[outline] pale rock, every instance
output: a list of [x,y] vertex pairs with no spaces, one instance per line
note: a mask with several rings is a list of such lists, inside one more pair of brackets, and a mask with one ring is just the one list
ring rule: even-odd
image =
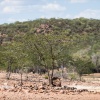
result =
[[63,94],[66,92],[64,90],[60,90],[60,93]]

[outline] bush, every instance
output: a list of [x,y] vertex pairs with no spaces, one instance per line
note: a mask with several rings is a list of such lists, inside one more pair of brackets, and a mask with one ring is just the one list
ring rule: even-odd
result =
[[48,79],[48,76],[46,75],[43,77],[46,79]]
[[77,78],[77,76],[75,74],[71,73],[70,72],[69,77],[71,80],[76,80]]

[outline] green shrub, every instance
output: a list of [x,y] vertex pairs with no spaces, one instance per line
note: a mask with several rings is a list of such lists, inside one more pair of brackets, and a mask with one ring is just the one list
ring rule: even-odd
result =
[[43,77],[46,79],[48,79],[48,76],[46,75]]
[[74,74],[73,73],[69,74],[69,78],[72,80],[76,80],[77,78],[78,77]]

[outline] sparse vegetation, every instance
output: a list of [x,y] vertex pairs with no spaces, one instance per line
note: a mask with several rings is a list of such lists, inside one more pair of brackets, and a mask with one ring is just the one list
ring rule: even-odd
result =
[[[93,19],[79,18],[71,20],[69,19],[58,19],[53,18],[49,19],[40,19],[32,21],[22,22],[17,22],[9,24],[6,24],[0,25],[0,69],[5,70],[8,72],[7,77],[9,80],[11,72],[15,72],[12,70],[18,70],[16,71],[23,69],[24,67],[29,68],[34,68],[31,70],[35,72],[35,67],[39,72],[41,67],[42,69],[42,73],[48,72],[48,76],[49,84],[51,84],[51,81],[54,75],[55,68],[56,69],[63,67],[75,69],[75,71],[79,74],[80,78],[84,74],[91,73],[95,71],[99,72],[100,70],[100,57],[98,56],[93,57],[93,53],[95,55],[100,53],[100,28],[99,30],[100,24],[100,20]],[[74,75],[72,77],[74,80]],[[63,74],[63,69],[62,72]]]

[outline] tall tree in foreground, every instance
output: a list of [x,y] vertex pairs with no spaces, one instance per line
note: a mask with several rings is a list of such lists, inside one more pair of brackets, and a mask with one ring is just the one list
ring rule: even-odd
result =
[[[54,71],[55,68],[59,67],[58,64],[61,65],[63,64],[65,52],[65,50],[67,54],[67,50],[70,45],[70,38],[68,37],[64,34],[63,33],[59,34],[51,33],[47,33],[49,34],[35,34],[29,35],[29,34],[27,35],[25,40],[28,41],[24,44],[27,46],[24,46],[28,48],[25,48],[29,50],[29,54],[31,51],[31,55],[33,59],[34,57],[33,61],[35,65],[36,64],[36,66],[42,66],[46,69],[48,73],[49,83],[49,84],[53,83],[51,81],[53,77]],[[37,61],[39,63],[36,63]]]

